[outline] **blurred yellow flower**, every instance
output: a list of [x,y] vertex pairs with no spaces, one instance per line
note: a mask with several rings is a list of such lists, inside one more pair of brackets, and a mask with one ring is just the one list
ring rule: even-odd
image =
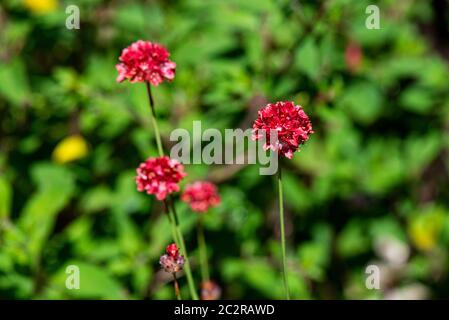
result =
[[27,8],[31,11],[38,14],[47,13],[55,11],[58,5],[58,1],[56,0],[25,0],[24,3]]
[[444,213],[440,209],[436,208],[432,208],[429,212],[421,213],[413,217],[409,224],[409,234],[412,241],[417,248],[421,250],[425,251],[433,249],[436,245],[441,232],[443,227],[444,219]]
[[88,154],[88,144],[82,136],[78,135],[73,135],[67,137],[60,141],[54,150],[52,156],[54,161],[61,163],[65,163],[80,159],[84,157]]

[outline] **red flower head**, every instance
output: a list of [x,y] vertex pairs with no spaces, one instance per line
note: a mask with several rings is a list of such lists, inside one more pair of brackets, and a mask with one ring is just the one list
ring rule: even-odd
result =
[[[266,150],[270,148],[274,151],[278,150],[280,154],[290,159],[293,157],[293,153],[299,149],[299,146],[306,142],[313,131],[309,118],[300,106],[288,101],[269,104],[260,110],[259,109],[258,116],[253,125],[253,140],[258,140],[265,135],[259,130],[265,130],[266,138],[266,142],[264,146]],[[277,141],[271,141],[270,136],[270,130],[276,130],[278,137]]]
[[138,192],[146,191],[147,194],[154,194],[158,200],[162,200],[166,198],[168,194],[179,191],[179,187],[178,183],[186,176],[183,165],[176,160],[171,159],[165,155],[161,157],[153,158],[149,158],[144,162],[140,164],[136,171],[137,173],[136,181]]
[[120,63],[115,66],[119,74],[117,78],[117,82],[121,82],[128,78],[131,83],[149,81],[152,85],[156,86],[165,80],[171,80],[174,78],[175,74],[176,63],[168,59],[170,54],[165,48],[157,43],[153,42],[138,40],[123,50],[121,56],[119,57]]
[[171,273],[175,273],[181,270],[182,270],[185,261],[183,256],[179,254],[179,250],[176,245],[174,243],[167,246],[166,251],[167,253],[161,256],[160,259],[160,264],[164,269],[167,272]]
[[189,204],[192,210],[198,212],[206,212],[210,207],[214,207],[218,205],[221,201],[220,197],[217,192],[217,187],[212,183],[204,181],[198,181],[194,183],[187,186],[181,196],[181,200]]

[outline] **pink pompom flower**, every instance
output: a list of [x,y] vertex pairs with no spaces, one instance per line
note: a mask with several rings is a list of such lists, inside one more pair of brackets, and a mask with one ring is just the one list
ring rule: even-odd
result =
[[193,211],[202,213],[207,212],[209,208],[217,206],[221,200],[219,194],[218,196],[217,188],[214,184],[206,181],[198,181],[186,186],[181,196],[181,200],[189,204],[189,205]]
[[181,271],[184,265],[185,261],[184,257],[183,256],[179,254],[179,250],[176,245],[175,243],[168,245],[166,249],[166,254],[162,255],[159,262],[165,272],[174,273]]
[[169,59],[170,54],[163,46],[157,43],[148,41],[138,40],[123,50],[121,55],[119,58],[120,62],[116,66],[118,73],[117,82],[121,82],[127,79],[132,83],[149,81],[148,82],[152,85],[156,86],[165,80],[172,80],[175,76],[176,63],[170,60]]
[[[300,106],[288,101],[283,102],[271,103],[267,105],[258,112],[258,116],[253,125],[253,140],[257,140],[263,138],[266,134],[266,142],[264,146],[265,150],[270,149],[277,151],[281,155],[291,159],[293,155],[299,148],[299,146],[305,143],[313,132],[311,123],[308,116]],[[277,141],[270,141],[275,139],[270,139],[270,130],[277,130]]]
[[169,194],[180,191],[178,183],[187,175],[184,171],[184,166],[176,160],[170,158],[166,156],[149,158],[144,162],[142,162],[136,170],[137,174],[136,178],[137,190],[141,192],[145,191],[148,194],[154,194],[158,200],[164,200]]

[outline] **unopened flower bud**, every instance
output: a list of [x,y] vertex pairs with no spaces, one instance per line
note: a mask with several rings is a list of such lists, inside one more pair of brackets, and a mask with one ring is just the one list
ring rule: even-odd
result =
[[183,256],[179,254],[179,250],[175,243],[168,245],[166,249],[166,254],[162,255],[160,258],[160,264],[164,269],[167,272],[171,273],[175,273],[181,271],[183,267],[185,261]]

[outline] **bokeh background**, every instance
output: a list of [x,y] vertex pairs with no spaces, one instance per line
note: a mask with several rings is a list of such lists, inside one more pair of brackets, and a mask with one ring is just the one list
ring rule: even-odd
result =
[[[375,1],[380,10],[380,30],[370,30],[365,27],[367,1],[243,0],[135,1],[77,0],[2,0],[0,6],[0,298],[7,299],[173,299],[173,288],[161,271],[157,261],[170,240],[170,230],[160,204],[152,197],[137,192],[134,179],[136,165],[156,153],[144,84],[117,84],[115,67],[122,48],[139,39],[152,40],[166,45],[178,67],[175,80],[153,89],[165,147],[170,148],[169,133],[175,128],[192,129],[192,121],[201,119],[203,128],[250,128],[258,109],[270,101],[291,100],[302,105],[311,118],[316,132],[293,160],[284,162],[289,278],[294,299],[332,299],[447,298],[449,294],[448,265],[449,225],[448,177],[449,119],[449,36],[448,1]],[[187,182],[206,178],[218,184],[223,203],[206,215],[206,234],[212,278],[221,286],[223,299],[283,298],[279,261],[279,229],[275,177],[258,175],[259,166],[221,166],[187,165]],[[197,283],[200,279],[194,214],[182,203],[177,204]],[[81,12],[81,30],[66,30],[66,5],[77,4]],[[381,290],[367,290],[365,268],[373,263],[381,269]],[[65,286],[67,265],[78,265],[81,272],[81,289],[69,291]],[[183,294],[188,297],[185,277],[180,278]]]

